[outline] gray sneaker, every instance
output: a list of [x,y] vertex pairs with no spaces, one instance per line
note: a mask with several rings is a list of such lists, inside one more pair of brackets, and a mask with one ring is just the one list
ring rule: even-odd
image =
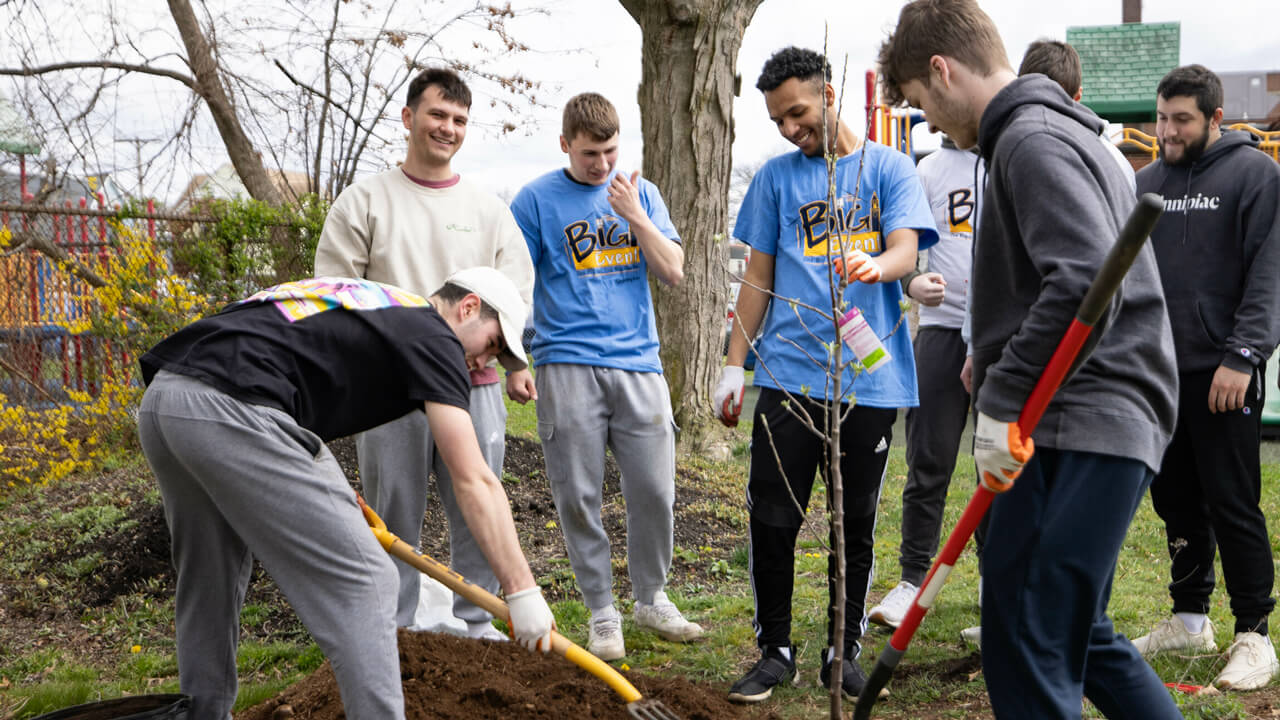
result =
[[653,604],[635,602],[634,613],[634,621],[637,627],[650,630],[669,641],[676,642],[687,642],[701,637],[703,630],[698,624],[688,621],[674,604],[670,602],[663,591],[655,593]]
[[1267,686],[1280,671],[1280,661],[1269,638],[1255,632],[1242,632],[1236,634],[1235,639],[1229,651],[1229,659],[1223,670],[1214,680],[1214,684],[1224,689],[1239,690],[1254,690]]
[[901,623],[910,609],[918,590],[918,586],[906,581],[902,581],[891,590],[868,614],[869,621],[895,630]]
[[611,616],[593,617],[590,623],[589,636],[587,647],[588,652],[603,660],[608,661],[620,659],[625,656],[625,646],[621,626],[621,616],[616,614]]
[[1151,632],[1132,641],[1136,649],[1144,656],[1149,656],[1159,652],[1171,650],[1187,650],[1195,652],[1213,653],[1217,651],[1212,624],[1206,617],[1204,626],[1198,634],[1189,632],[1182,620],[1175,615],[1171,615],[1156,625]]

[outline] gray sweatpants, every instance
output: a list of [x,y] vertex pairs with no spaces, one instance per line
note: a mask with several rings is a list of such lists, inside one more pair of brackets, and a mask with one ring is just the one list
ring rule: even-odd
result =
[[172,541],[172,559],[177,572],[176,637],[181,691],[193,697],[192,720],[228,720],[237,692],[236,659],[240,614],[255,556],[262,562],[333,666],[348,718],[400,718],[404,716],[392,591],[396,584],[392,560],[371,534],[341,469],[322,441],[281,411],[240,401],[197,380],[161,371],[145,392],[139,414],[139,438],[159,484]]
[[[414,411],[402,417],[356,436],[358,460],[365,499],[387,524],[388,529],[414,548],[419,546],[424,515],[427,507],[429,475],[434,469],[438,489],[449,526],[451,568],[474,584],[496,594],[499,589],[499,583],[468,527],[456,502],[450,475],[442,457],[437,454],[425,413]],[[470,413],[482,453],[491,470],[501,479],[505,448],[505,430],[507,415],[500,383],[472,387],[470,395]],[[407,564],[398,563],[399,581],[396,621],[401,626],[411,626],[418,606],[421,572]],[[493,616],[469,601],[455,595],[453,608],[455,616],[467,622],[488,622]]]
[[626,508],[628,568],[636,600],[652,604],[654,594],[663,589],[672,558],[675,461],[674,426],[667,385],[662,374],[571,364],[549,364],[538,367],[536,376],[538,432],[542,442],[550,485],[577,583],[589,610],[599,610],[613,604],[609,539],[600,520],[606,447],[612,451],[621,472],[621,489]]

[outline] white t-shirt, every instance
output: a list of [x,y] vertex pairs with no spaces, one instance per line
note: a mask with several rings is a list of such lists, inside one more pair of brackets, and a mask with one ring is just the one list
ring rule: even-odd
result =
[[975,170],[981,184],[983,170],[981,157],[974,153],[944,146],[919,161],[917,171],[925,190],[940,238],[939,242],[928,251],[928,270],[942,274],[946,282],[943,304],[936,307],[919,306],[920,327],[944,327],[958,330],[963,326],[972,262],[973,229],[976,222],[979,191],[975,191]]

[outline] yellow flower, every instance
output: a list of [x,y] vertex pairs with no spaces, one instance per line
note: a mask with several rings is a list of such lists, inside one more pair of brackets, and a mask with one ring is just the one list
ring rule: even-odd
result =
[[140,645],[135,644],[130,648],[130,652],[134,654],[140,653],[142,649]]

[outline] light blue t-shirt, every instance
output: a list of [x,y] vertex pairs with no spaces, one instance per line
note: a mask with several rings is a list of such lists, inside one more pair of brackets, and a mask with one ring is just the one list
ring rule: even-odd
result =
[[[759,342],[754,384],[819,399],[831,397],[826,366],[830,358],[824,344],[837,341],[831,322],[812,310],[785,301],[789,298],[829,312],[831,305],[827,266],[834,255],[828,256],[827,179],[825,160],[795,151],[769,160],[753,178],[739,212],[733,235],[752,249],[775,257],[773,293]],[[902,153],[877,143],[866,143],[864,149],[837,160],[838,228],[856,247],[875,257],[884,250],[884,237],[901,227],[919,230],[918,249],[926,249],[938,241],[931,210],[911,160]],[[852,369],[844,370],[842,399],[866,406],[889,408],[918,406],[916,375],[909,329],[900,306],[903,295],[898,281],[870,284],[851,282],[844,295],[847,307],[858,307],[892,356],[892,361],[873,372],[860,372],[855,381]],[[860,158],[865,153],[857,201],[854,197]],[[855,358],[846,345],[842,357],[845,364]]]
[[[608,183],[592,187],[572,180],[562,168],[533,180],[520,191],[510,208],[526,239],[535,271],[533,318],[535,334],[531,347],[534,367],[552,363],[580,364],[644,372],[662,372],[653,305],[648,282],[647,264],[636,239],[631,236],[628,223],[616,214],[608,200]],[[676,242],[681,242],[656,186],[641,177],[638,188],[641,202],[659,233]]]

